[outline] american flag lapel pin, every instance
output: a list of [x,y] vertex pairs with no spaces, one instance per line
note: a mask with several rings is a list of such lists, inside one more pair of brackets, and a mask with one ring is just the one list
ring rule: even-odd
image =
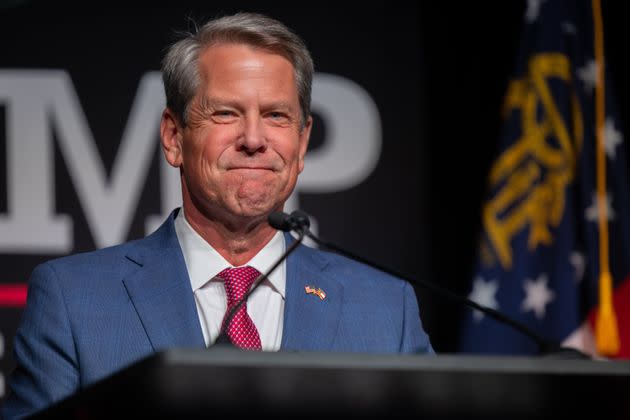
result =
[[326,293],[320,288],[316,288],[312,286],[305,286],[305,292],[308,294],[313,294],[319,297],[321,299],[319,300],[324,300],[326,297]]

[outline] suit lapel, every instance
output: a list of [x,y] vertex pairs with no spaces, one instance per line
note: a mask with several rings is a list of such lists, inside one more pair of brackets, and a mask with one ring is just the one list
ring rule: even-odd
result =
[[205,347],[205,344],[185,263],[176,235],[173,222],[176,213],[174,212],[158,231],[138,243],[126,257],[140,268],[123,280],[126,289],[155,351],[173,347]]
[[[343,292],[343,287],[340,282],[325,273],[327,262],[321,255],[301,245],[287,260],[287,275],[283,333],[281,350],[325,351],[330,350],[333,344],[339,322]],[[310,289],[320,289],[326,294],[323,299],[315,293],[307,293],[306,287]],[[285,235],[287,244],[294,240],[291,236]]]

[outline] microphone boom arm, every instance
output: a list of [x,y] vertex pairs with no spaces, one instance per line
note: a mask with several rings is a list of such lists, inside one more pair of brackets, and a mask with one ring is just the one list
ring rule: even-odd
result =
[[[313,234],[309,229],[308,216],[302,211],[296,210],[291,215],[301,229],[302,234],[311,239],[319,245],[334,251],[340,254],[377,269],[392,276],[406,280],[413,284],[417,284],[434,292],[442,296],[478,310],[496,320],[509,325],[531,339],[536,343],[543,354],[568,354],[572,357],[583,358],[590,358],[589,356],[576,349],[564,347],[556,342],[545,339],[525,325],[512,319],[495,309],[483,306],[467,298],[458,295],[446,289],[424,280],[417,279],[412,282],[401,274],[358,256],[331,243],[323,241]],[[298,233],[299,229],[293,229]]]

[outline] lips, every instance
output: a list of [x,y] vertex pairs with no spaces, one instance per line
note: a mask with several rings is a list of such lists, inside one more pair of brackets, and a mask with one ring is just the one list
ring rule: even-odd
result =
[[273,168],[269,167],[251,166],[239,166],[235,167],[230,167],[226,170],[264,170],[273,171]]
[[270,162],[263,162],[257,161],[259,162],[239,162],[233,163],[226,165],[226,170],[264,170],[273,171],[277,170],[276,165]]

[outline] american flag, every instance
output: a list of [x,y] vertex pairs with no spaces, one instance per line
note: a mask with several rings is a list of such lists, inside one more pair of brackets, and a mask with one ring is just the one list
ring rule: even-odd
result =
[[[630,181],[621,120],[615,112],[614,89],[601,55],[597,54],[598,36],[603,35],[598,1],[551,0],[543,1],[529,0],[527,5],[515,71],[507,89],[503,110],[504,124],[498,153],[489,175],[488,193],[482,213],[484,230],[481,236],[476,270],[472,280],[469,297],[478,303],[495,309],[525,324],[546,339],[566,343],[587,352],[594,352],[594,342],[590,339],[599,299],[601,257],[608,261],[614,285],[614,304],[621,346],[615,357],[630,357]],[[540,350],[530,338],[472,309],[464,318],[460,344],[460,352],[506,354],[537,354]],[[601,195],[606,215],[602,222],[608,231],[608,250],[600,257],[601,233],[599,222],[602,213],[598,204],[597,167],[605,177],[605,195]],[[597,121],[602,121],[603,159],[598,163]],[[606,100],[597,102],[598,89]],[[603,118],[597,119],[598,108],[604,110]]]

